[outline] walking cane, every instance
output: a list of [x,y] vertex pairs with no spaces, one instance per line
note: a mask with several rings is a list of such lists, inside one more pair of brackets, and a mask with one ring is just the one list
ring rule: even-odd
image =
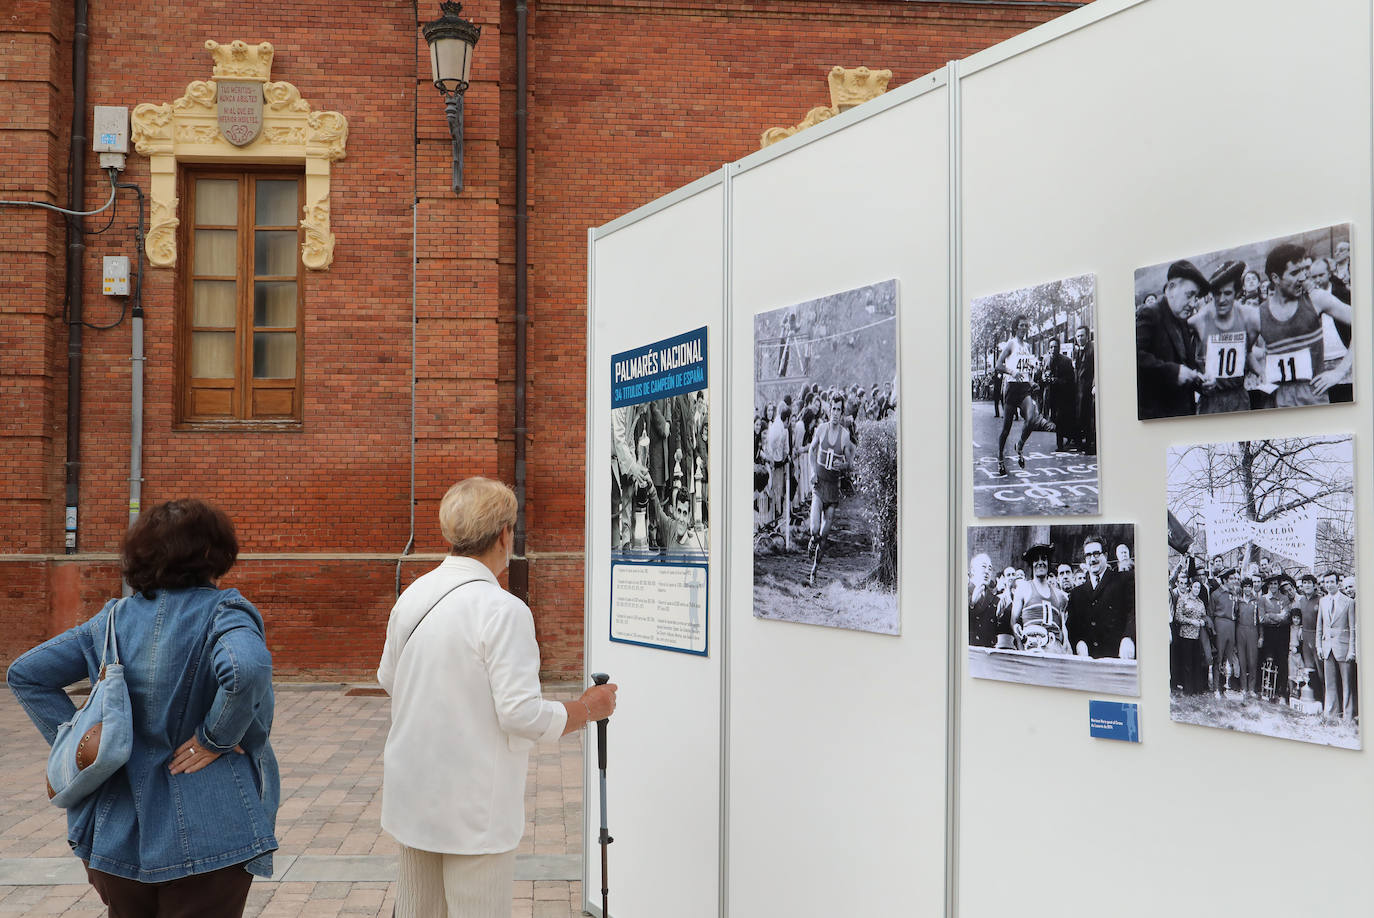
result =
[[[608,870],[607,847],[613,840],[607,828],[606,778],[607,756],[607,719],[597,720],[597,751],[600,787],[600,826],[599,841],[601,848],[601,910],[602,918],[609,918],[608,905]],[[595,684],[603,685],[609,682],[609,675],[605,673],[595,673],[591,675]]]

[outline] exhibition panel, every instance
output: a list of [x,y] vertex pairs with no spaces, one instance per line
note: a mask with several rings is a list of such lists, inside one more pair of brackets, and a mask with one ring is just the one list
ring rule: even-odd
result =
[[[625,683],[611,768],[631,777],[612,789],[612,862],[613,915],[944,915],[948,918],[1193,915],[1216,909],[1309,915],[1365,912],[1371,897],[1359,828],[1374,821],[1374,798],[1359,720],[1358,550],[1372,522],[1369,240],[1374,217],[1374,12],[1367,0],[1315,0],[1303,5],[1195,0],[1100,0],[801,132],[590,234],[587,664]],[[588,792],[587,852],[597,850],[595,798]],[[599,873],[591,857],[586,900],[597,902]]]
[[[1035,543],[1046,543],[1050,577],[1099,570],[1050,614],[1111,631],[1088,656],[1040,656],[1058,670],[1138,670],[1139,689],[1049,681],[1030,686],[975,678],[960,683],[959,916],[1200,913],[1216,908],[1309,915],[1361,911],[1371,895],[1356,829],[1374,818],[1374,797],[1349,695],[1326,707],[1308,684],[1324,667],[1303,662],[1302,623],[1289,627],[1304,573],[1357,574],[1356,533],[1370,531],[1370,433],[1368,248],[1371,211],[1371,9],[1364,0],[1319,0],[1302,6],[1154,0],[1098,3],[960,63],[962,321],[965,335],[979,299],[1085,274],[1096,277],[1096,313],[1027,303],[1029,346],[1042,361],[1055,430],[1033,430],[1020,468],[1011,460],[1025,420],[994,417],[1000,406],[977,383],[989,369],[986,346],[971,335],[961,350],[963,438],[957,463],[969,543],[959,565],[971,574],[966,594],[968,666],[1012,671],[1030,652],[996,648],[998,625],[968,604],[1005,569],[1035,578]],[[1114,692],[1138,704],[1138,745],[1090,738],[1089,701]],[[1049,351],[1068,349],[1073,367],[1096,364],[1095,386],[1082,389],[1090,414],[1055,405]],[[994,539],[974,509],[994,494],[1023,509],[1016,540]],[[1076,482],[1098,481],[1096,522],[1071,514]],[[1297,274],[1332,272],[1353,251],[1353,282],[1303,286]],[[1353,674],[1354,641],[1325,640],[1337,679]],[[997,436],[1004,422],[1012,428],[1007,477],[997,475]],[[1314,618],[1345,607],[1334,590],[1306,601]],[[1352,404],[1332,403],[1353,364]]]
[[[729,915],[931,915],[944,911],[946,795],[948,519],[949,321],[947,87],[939,74],[887,94],[865,119],[866,107],[821,125],[830,130],[780,151],[766,150],[732,166],[730,291],[728,600],[727,901]],[[790,461],[782,412],[793,410]],[[886,493],[898,498],[899,517],[885,515]],[[885,569],[884,547],[892,550],[890,577]]]
[[[589,234],[587,609],[585,658],[589,672],[604,671],[626,688],[607,730],[607,825],[615,843],[608,846],[609,910],[612,914],[690,918],[719,913],[721,863],[721,598],[720,515],[720,449],[725,429],[717,408],[724,377],[724,260],[727,175],[722,170]],[[591,731],[587,741],[584,899],[587,910],[600,915],[601,889],[599,776]]]

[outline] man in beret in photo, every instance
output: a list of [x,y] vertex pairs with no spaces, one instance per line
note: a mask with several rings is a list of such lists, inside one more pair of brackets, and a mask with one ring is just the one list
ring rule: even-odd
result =
[[1197,307],[1198,299],[1210,291],[1209,281],[1191,261],[1179,260],[1169,267],[1162,299],[1136,312],[1138,417],[1144,419],[1191,415],[1196,412],[1195,393],[1205,380],[1197,364],[1198,345],[1197,333],[1187,321]]
[[1250,410],[1250,397],[1244,386],[1247,360],[1259,336],[1258,313],[1239,304],[1237,299],[1245,269],[1243,261],[1226,260],[1216,269],[1208,281],[1213,300],[1194,314],[1188,321],[1198,339],[1197,365],[1202,369],[1204,377],[1197,405],[1197,414],[1210,414]]

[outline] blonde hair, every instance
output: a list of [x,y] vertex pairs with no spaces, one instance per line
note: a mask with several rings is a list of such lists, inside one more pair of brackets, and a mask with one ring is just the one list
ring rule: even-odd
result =
[[501,482],[482,477],[473,477],[454,484],[442,499],[439,511],[440,528],[444,538],[451,546],[451,553],[455,555],[476,556],[483,554],[495,543],[504,529],[515,526],[517,511],[517,500],[511,488]]

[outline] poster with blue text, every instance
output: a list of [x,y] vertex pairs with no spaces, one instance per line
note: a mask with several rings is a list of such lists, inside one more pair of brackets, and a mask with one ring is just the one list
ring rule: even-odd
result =
[[707,382],[707,331],[705,327],[613,355],[611,362],[611,557],[612,563],[611,640],[691,653],[706,654],[706,579],[709,548],[709,404]]

